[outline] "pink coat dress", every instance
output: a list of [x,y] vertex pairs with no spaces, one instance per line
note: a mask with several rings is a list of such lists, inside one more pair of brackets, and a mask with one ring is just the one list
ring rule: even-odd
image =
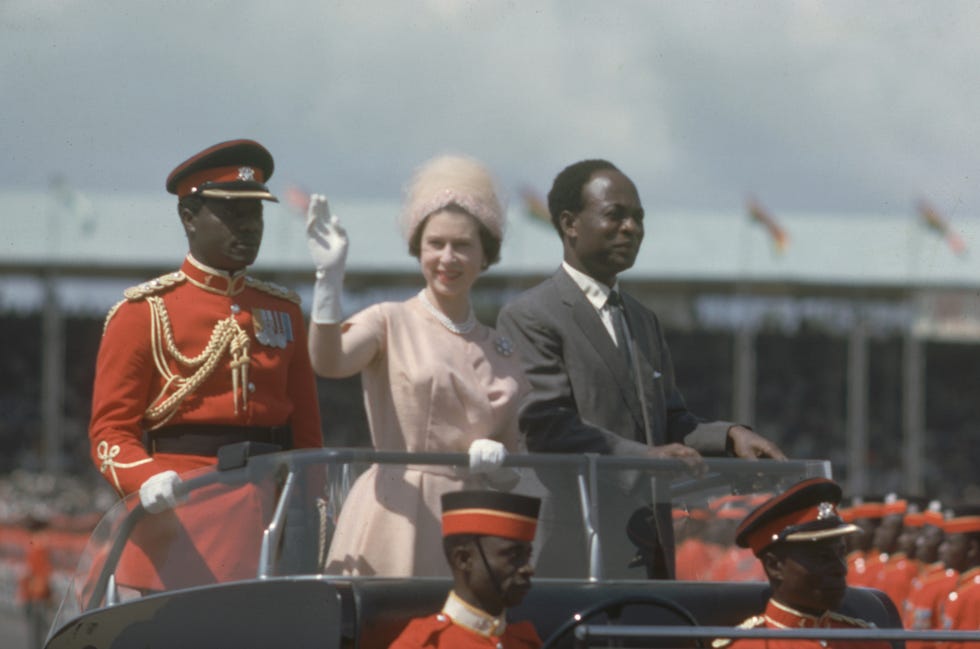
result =
[[[510,452],[518,449],[517,414],[520,398],[529,389],[514,348],[492,329],[479,323],[469,332],[460,336],[449,331],[426,310],[417,296],[404,302],[375,304],[354,316],[343,327],[367,327],[378,339],[378,353],[361,372],[365,405],[376,450],[448,453],[465,453],[473,440],[487,438],[502,442]],[[328,574],[401,576],[444,576],[450,574],[442,550],[440,497],[448,491],[482,486],[483,479],[452,467],[374,465],[356,480],[341,510],[325,567]]]

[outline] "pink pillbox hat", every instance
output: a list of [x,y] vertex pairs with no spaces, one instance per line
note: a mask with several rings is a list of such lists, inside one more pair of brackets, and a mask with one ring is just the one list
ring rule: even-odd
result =
[[494,186],[493,178],[484,166],[472,158],[455,155],[444,155],[432,159],[419,168],[409,185],[401,220],[402,233],[406,240],[411,240],[416,230],[426,217],[449,206],[457,206],[478,220],[498,239],[502,239],[505,225],[505,213]]

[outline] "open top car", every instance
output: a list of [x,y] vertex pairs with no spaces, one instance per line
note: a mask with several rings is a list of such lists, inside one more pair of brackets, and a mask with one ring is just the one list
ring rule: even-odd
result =
[[[370,465],[439,467],[471,483],[465,455],[388,453],[346,449],[326,449],[252,455],[247,444],[222,448],[218,468],[187,477],[181,486],[182,502],[174,509],[150,515],[133,496],[123,500],[108,512],[93,534],[49,635],[46,648],[211,647],[386,648],[412,618],[439,611],[452,584],[449,576],[401,577],[381,574],[329,575],[326,561],[337,518],[353,482]],[[507,489],[543,498],[535,547],[537,568],[530,594],[507,615],[512,620],[531,620],[548,646],[569,646],[599,624],[642,629],[626,646],[709,646],[719,627],[730,629],[765,608],[769,584],[763,581],[695,581],[647,579],[641,532],[621,525],[659,507],[669,507],[680,524],[689,513],[715,503],[779,492],[806,477],[830,477],[829,461],[707,460],[695,470],[681,462],[587,455],[512,455],[505,461]],[[891,601],[877,590],[850,588],[840,611],[872,622],[881,629],[901,629],[900,617]]]

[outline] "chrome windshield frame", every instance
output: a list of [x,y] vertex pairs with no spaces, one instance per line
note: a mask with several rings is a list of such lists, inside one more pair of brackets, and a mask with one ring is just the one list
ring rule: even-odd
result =
[[[574,473],[579,509],[588,552],[588,580],[602,582],[602,536],[599,528],[598,493],[599,477],[603,470],[645,470],[656,476],[674,477],[669,489],[654,491],[664,493],[665,501],[713,485],[721,487],[752,477],[755,473],[771,476],[794,475],[831,477],[830,462],[825,460],[751,461],[728,458],[705,458],[707,473],[693,478],[688,466],[680,460],[606,456],[591,454],[510,454],[503,466],[520,469],[564,469]],[[178,497],[185,499],[198,490],[218,483],[237,485],[275,474],[284,476],[272,518],[262,531],[260,558],[256,571],[256,579],[267,579],[275,574],[275,549],[282,537],[287,509],[286,503],[294,493],[297,473],[315,465],[344,467],[340,474],[349,480],[348,471],[353,464],[426,465],[456,467],[465,470],[469,462],[468,455],[461,453],[413,453],[354,448],[324,448],[251,456],[245,466],[225,471],[214,470],[185,480],[178,487]],[[115,569],[129,536],[142,519],[149,515],[138,502],[129,500],[131,510],[125,514],[117,527],[102,568],[81,608],[83,612],[118,602],[113,580]]]

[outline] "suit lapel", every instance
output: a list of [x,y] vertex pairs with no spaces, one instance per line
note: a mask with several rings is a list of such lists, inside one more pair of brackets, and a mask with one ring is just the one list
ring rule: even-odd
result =
[[[625,401],[640,431],[644,428],[642,409],[632,377],[624,359],[615,345],[594,307],[586,298],[582,291],[563,269],[559,269],[554,278],[562,301],[571,311],[572,319],[586,343],[592,347],[614,379],[619,392]],[[594,386],[598,390],[602,386]]]

